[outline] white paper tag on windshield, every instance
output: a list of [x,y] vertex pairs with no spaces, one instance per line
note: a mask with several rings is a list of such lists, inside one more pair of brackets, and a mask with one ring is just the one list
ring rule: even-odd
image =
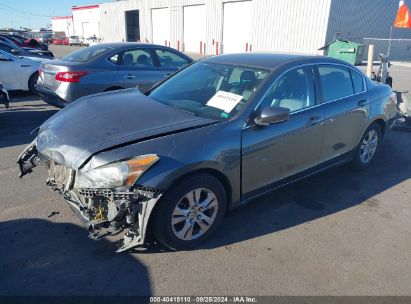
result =
[[240,95],[235,94],[223,91],[218,91],[207,103],[207,105],[216,108],[223,110],[227,113],[230,113],[234,108],[242,99],[243,97]]

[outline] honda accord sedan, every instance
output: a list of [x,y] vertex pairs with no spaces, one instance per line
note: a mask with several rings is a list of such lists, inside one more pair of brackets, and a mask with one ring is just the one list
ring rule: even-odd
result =
[[79,50],[60,59],[44,62],[40,68],[37,86],[37,91],[40,97],[49,104],[59,107],[64,107],[74,100],[87,95],[104,92],[134,87],[138,85],[141,91],[145,92],[155,84],[184,66],[192,62],[192,59],[174,49],[156,45],[136,43],[109,43],[96,45]]
[[124,239],[119,251],[146,244],[148,232],[165,246],[176,250],[192,248],[205,240],[216,230],[227,210],[240,206],[274,189],[340,164],[349,163],[356,169],[363,169],[371,164],[397,114],[396,105],[390,87],[372,82],[353,66],[332,58],[249,53],[217,56],[201,60],[183,69],[143,94],[136,89],[98,94],[80,99],[56,114],[41,126],[35,139],[22,153],[18,160],[22,176],[30,172],[36,165],[43,164],[48,168],[47,184],[54,190],[58,191],[86,223],[93,238],[124,231]]

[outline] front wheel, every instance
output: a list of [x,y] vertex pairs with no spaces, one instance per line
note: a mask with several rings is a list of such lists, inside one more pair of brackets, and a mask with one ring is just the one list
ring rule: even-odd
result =
[[162,244],[171,249],[176,250],[190,249],[198,245],[208,238],[215,230],[221,222],[224,215],[227,203],[226,194],[224,188],[216,178],[210,175],[196,175],[174,186],[162,199],[159,203],[160,204],[154,213],[153,230],[155,236]]
[[379,125],[374,122],[365,132],[354,154],[354,157],[352,163],[353,168],[361,170],[369,166],[373,160],[377,151],[378,151],[381,143],[382,137],[381,129]]

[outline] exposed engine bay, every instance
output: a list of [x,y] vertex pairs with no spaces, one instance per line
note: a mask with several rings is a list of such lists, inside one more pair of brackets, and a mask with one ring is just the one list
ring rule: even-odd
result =
[[38,165],[43,164],[48,168],[48,177],[46,181],[47,185],[51,187],[53,191],[58,191],[80,217],[82,221],[87,227],[91,238],[97,240],[109,235],[116,235],[126,230],[122,244],[116,252],[121,252],[140,245],[144,244],[146,240],[146,231],[148,220],[153,209],[161,194],[155,189],[138,186],[133,186],[129,188],[79,188],[75,187],[75,182],[78,172],[55,162],[54,160],[48,159],[37,151],[34,140],[23,152],[20,156],[17,162],[20,168],[20,177],[32,172],[31,169]]

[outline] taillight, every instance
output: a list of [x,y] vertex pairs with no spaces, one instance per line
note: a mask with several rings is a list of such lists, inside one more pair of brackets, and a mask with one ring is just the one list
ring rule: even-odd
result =
[[79,71],[81,72],[60,72],[56,73],[55,78],[57,80],[63,82],[68,82],[72,83],[79,82],[81,77],[82,77],[88,73],[84,71]]

